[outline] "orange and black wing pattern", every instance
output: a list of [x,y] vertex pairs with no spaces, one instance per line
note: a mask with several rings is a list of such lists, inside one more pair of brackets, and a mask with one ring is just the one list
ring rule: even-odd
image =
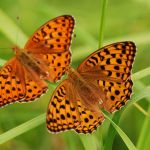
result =
[[48,106],[47,114],[46,119],[47,127],[49,131],[53,133],[57,133],[63,131],[70,130],[72,129],[79,133],[85,133],[83,134],[94,132],[92,131],[96,130],[99,125],[103,122],[104,118],[102,112],[100,116],[98,116],[93,113],[87,108],[82,104],[80,100],[73,100],[69,98],[72,97],[68,95],[70,94],[74,94],[68,92],[68,87],[69,89],[71,88],[69,80],[66,79],[57,87],[53,94]]
[[70,47],[72,36],[73,31],[75,23],[74,19],[72,16],[68,15],[64,15],[53,19],[49,21],[40,27],[31,37],[26,44],[24,49],[28,52],[32,54],[34,58],[43,62],[48,66],[49,70],[49,74],[50,74],[47,80],[54,82],[58,81],[65,72],[65,68],[70,65],[71,57]]
[[126,41],[124,42],[120,42],[108,45],[98,50],[85,59],[78,68],[78,71],[82,74],[86,74],[86,75],[94,73],[92,72],[93,70],[96,75],[97,73],[96,79],[98,84],[103,91],[106,95],[107,99],[103,100],[103,108],[110,112],[113,112],[119,109],[120,109],[121,106],[125,105],[126,101],[131,98],[130,97],[132,92],[132,86],[133,84],[131,78],[131,71],[136,51],[136,47],[134,43],[130,41]]
[[5,105],[8,104],[16,102],[23,102],[32,101],[39,97],[44,93],[46,92],[47,88],[47,87],[46,83],[42,82],[40,85],[35,82],[33,78],[32,80],[30,76],[29,78],[29,73],[20,63],[16,58],[17,57],[14,57],[3,66],[0,71],[0,107]]

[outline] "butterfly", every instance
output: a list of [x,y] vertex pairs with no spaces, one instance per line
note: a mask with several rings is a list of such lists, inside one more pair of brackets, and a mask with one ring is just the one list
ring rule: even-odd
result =
[[101,125],[105,118],[102,112],[102,109],[112,113],[124,106],[131,96],[133,83],[131,79],[131,71],[136,51],[136,47],[134,43],[130,41],[125,41],[111,44],[99,49],[86,58],[79,66],[76,70],[70,67],[66,67],[66,71],[68,75],[68,78],[61,82],[59,86],[55,90],[53,94],[49,103],[46,118],[47,127],[50,132],[55,133],[72,129],[79,133],[91,133],[96,130],[99,125]]
[[27,102],[32,101],[39,97],[47,91],[48,87],[44,79],[49,81],[54,82],[58,81],[65,72],[66,66],[69,66],[71,57],[70,48],[72,34],[75,22],[73,17],[69,15],[64,15],[53,19],[47,22],[38,29],[29,39],[25,45],[23,49],[16,46],[12,48],[15,52],[15,56],[6,63],[0,70],[0,107],[10,103],[17,102]]

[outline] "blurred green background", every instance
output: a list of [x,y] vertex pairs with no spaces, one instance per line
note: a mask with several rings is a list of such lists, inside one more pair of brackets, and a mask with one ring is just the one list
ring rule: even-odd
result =
[[[31,0],[0,0],[0,9],[14,21],[17,26],[28,36],[32,35],[34,31],[47,21],[60,15],[69,14],[74,16],[76,20],[75,32],[76,36],[73,39],[71,48],[73,57],[72,60],[72,66],[77,67],[86,56],[98,49],[100,16],[101,0]],[[108,0],[108,3],[106,13],[103,45],[125,40],[131,40],[136,43],[138,50],[136,59],[134,65],[133,73],[150,66],[150,1],[146,0],[126,0],[122,1],[118,0]],[[110,122],[106,121],[94,134],[85,136],[83,135],[79,135],[72,131],[55,135],[48,133],[46,128],[45,123],[1,145],[0,146],[0,150],[41,150],[84,150],[85,148],[86,138],[87,140],[87,146],[89,141],[96,144],[92,149],[100,149],[102,144],[100,138],[103,138],[107,145],[107,136],[105,132]],[[45,112],[46,112],[48,103],[55,85],[51,83],[48,93],[35,102],[26,104],[14,104],[0,109],[0,134],[23,123]],[[119,125],[135,145],[137,144],[143,124],[145,116],[133,106],[124,111]],[[7,60],[13,56],[13,52],[11,48],[14,44],[18,44],[23,39],[18,29],[13,32],[14,42],[11,41],[7,36],[0,32],[0,58],[6,60]],[[116,150],[126,150],[127,148],[121,138],[116,134],[113,144],[112,149]],[[148,102],[142,100],[139,104],[146,110],[148,107]],[[150,83],[149,78],[144,78],[142,82],[147,85]],[[97,142],[93,141],[96,137]],[[19,21],[15,18],[19,17]],[[136,95],[136,89],[134,93]]]

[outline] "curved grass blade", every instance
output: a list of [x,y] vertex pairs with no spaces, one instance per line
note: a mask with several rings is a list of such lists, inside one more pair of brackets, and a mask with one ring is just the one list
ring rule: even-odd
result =
[[[106,138],[105,139],[104,146],[104,150],[112,149],[114,139],[117,132],[113,126],[114,125],[110,124],[108,129]],[[111,120],[117,124],[119,124],[120,119],[122,112],[122,110],[118,112],[115,113],[117,114],[114,114]]]
[[132,78],[134,81],[139,80],[149,75],[150,75],[150,67],[148,67],[146,68],[141,70],[137,72],[132,75]]
[[[149,118],[150,114],[150,105],[149,103],[147,114],[148,112],[148,116],[146,116],[144,122],[140,133],[139,138],[136,145],[138,146],[136,147],[140,150],[145,149],[143,150],[148,150],[150,145],[149,140],[150,142],[150,133],[148,132],[150,127],[150,116]],[[139,91],[144,89],[142,88],[145,88],[145,86],[142,82],[138,82],[138,89]],[[146,100],[150,102],[150,96],[145,98],[147,99]]]
[[99,48],[102,47],[103,43],[102,45],[103,41],[103,37],[104,33],[103,35],[104,32],[105,20],[107,5],[108,1],[106,0],[102,0],[101,3],[101,7],[100,12],[101,10],[100,15],[100,26],[99,31],[100,29],[99,33],[100,31],[99,38],[99,47],[98,45]]
[[0,59],[0,66],[1,66],[5,63],[7,62],[3,59]]
[[22,124],[12,129],[11,129],[4,133],[0,135],[0,144],[2,144],[16,137],[17,136],[22,134],[40,125],[45,122],[46,119],[45,118],[46,114],[44,114],[46,113],[42,114]]
[[131,141],[125,133],[121,130],[119,126],[116,125],[118,124],[116,124],[105,114],[104,113],[105,118],[107,118],[115,129],[122,139],[128,148],[128,149],[133,150],[137,150],[133,143]]
[[85,149],[86,150],[97,150],[98,148],[98,142],[97,138],[93,135],[79,135],[79,137],[81,140]]

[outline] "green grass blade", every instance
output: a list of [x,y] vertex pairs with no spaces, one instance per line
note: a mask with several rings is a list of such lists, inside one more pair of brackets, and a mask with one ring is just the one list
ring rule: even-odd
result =
[[139,80],[149,75],[150,75],[150,67],[148,67],[144,69],[137,72],[132,75],[132,79],[136,81],[137,80]]
[[[146,117],[144,122],[143,125],[139,138],[137,145],[138,150],[144,150],[142,149],[146,150],[150,150],[149,149],[150,144],[149,146],[150,134],[148,133],[150,126],[150,121],[149,117]],[[150,106],[148,109],[148,113],[150,116]]]
[[[138,150],[149,150],[150,149],[150,145],[149,140],[150,142],[150,131],[149,133],[150,125],[150,118],[148,117],[146,117],[144,121],[143,125],[139,138],[137,145]],[[150,117],[150,107],[149,105],[148,111],[147,111]],[[150,102],[150,97],[148,97],[148,98]]]
[[[104,148],[104,150],[107,150],[112,149],[114,139],[117,132],[111,123],[108,129],[107,134],[107,135],[105,139]],[[115,114],[113,116],[111,120],[117,124],[119,124],[120,119],[122,112],[123,111],[120,111]]]
[[65,141],[66,144],[67,142],[67,150],[76,150],[77,149],[77,145],[80,145],[80,147],[78,147],[78,150],[82,150],[85,149],[83,144],[79,137],[80,136],[73,131],[71,131],[69,132],[62,133],[62,135],[60,135]]
[[133,105],[142,113],[146,116],[149,116],[145,109],[138,104],[139,103],[134,103]]
[[132,35],[120,36],[119,38],[119,36],[115,38],[107,40],[106,43],[112,43],[112,41],[121,41],[119,40],[123,41],[130,40],[136,42],[134,43],[142,44],[146,44],[150,42],[150,32],[149,31],[145,31],[141,33],[130,34]]
[[7,62],[3,59],[0,59],[0,66],[1,66],[5,63]]
[[92,150],[90,149],[94,150],[97,150],[98,148],[98,142],[95,136],[93,135],[79,135],[79,137],[81,140],[85,149],[86,150]]
[[100,2],[101,6],[100,11],[100,26],[99,31],[100,29],[99,33],[100,31],[99,36],[99,44],[98,48],[102,47],[103,43],[102,45],[103,41],[104,30],[105,20],[107,5],[108,1],[106,0],[101,0],[101,4]]
[[104,113],[105,118],[107,118],[115,129],[122,139],[128,148],[130,150],[137,150],[133,143],[131,141],[125,133],[121,130],[119,126],[118,126],[105,114]]
[[[106,0],[101,0],[100,3],[100,19],[99,34],[99,44],[98,48],[101,48],[102,47],[104,32],[105,18],[106,15],[104,14],[106,14],[107,4],[108,1]],[[101,148],[102,150],[104,146],[103,145],[103,135],[102,137],[101,133],[99,129],[99,135],[98,136],[99,142],[101,145],[100,149]]]
[[[131,100],[129,104],[128,103],[128,107],[132,105],[134,103],[146,97],[150,96],[150,86],[148,86],[143,89],[138,93],[133,95]],[[149,100],[149,102],[150,102],[150,101]]]
[[[150,127],[150,116],[149,118],[150,114],[150,106],[149,104],[148,110],[147,112],[149,116],[146,116],[143,124],[142,129],[140,133],[139,138],[137,144],[137,148],[140,150],[144,149],[145,150],[149,150],[150,133],[148,132]],[[138,87],[139,91],[143,90],[145,87],[145,86],[142,82],[138,82]],[[150,102],[150,97],[146,97],[146,100]]]
[[12,22],[14,21],[8,17],[7,14],[5,14],[0,8],[0,19],[1,17],[0,25],[0,29],[3,34],[11,41],[12,41],[15,45],[17,41],[16,40],[17,32],[19,35],[19,41],[18,44],[17,42],[18,46],[22,47],[27,40],[27,37],[22,31],[16,24],[17,23]]
[[42,114],[22,124],[4,133],[0,135],[0,144],[2,144],[8,141],[9,140],[10,140],[21,134],[22,134],[40,125],[45,122],[46,119],[45,118],[46,114],[44,114],[46,113]]

